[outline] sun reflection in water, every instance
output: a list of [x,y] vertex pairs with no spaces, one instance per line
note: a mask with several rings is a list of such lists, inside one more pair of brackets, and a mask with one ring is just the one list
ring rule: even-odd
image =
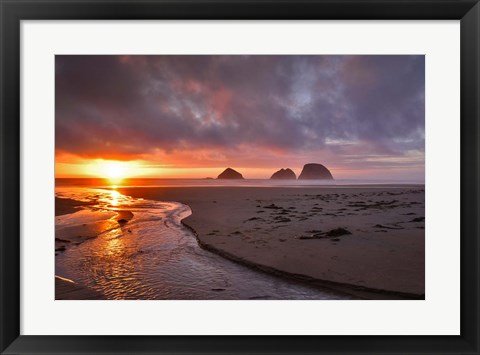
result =
[[119,199],[121,196],[121,195],[118,191],[114,190],[111,190],[110,193],[110,200],[108,201],[110,205],[114,206],[118,206],[119,204]]
[[124,244],[122,238],[118,237],[110,239],[109,239],[105,246],[105,252],[108,256],[115,257],[121,257],[123,254],[124,248]]

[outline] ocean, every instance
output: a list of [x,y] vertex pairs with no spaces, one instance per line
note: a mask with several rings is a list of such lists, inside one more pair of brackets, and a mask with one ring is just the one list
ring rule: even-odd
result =
[[114,186],[121,187],[183,187],[201,187],[228,186],[251,187],[310,187],[326,186],[331,187],[338,186],[342,187],[368,185],[373,186],[378,185],[385,186],[424,185],[424,181],[418,180],[371,180],[351,179],[329,180],[282,180],[260,179],[227,180],[207,179],[169,179],[147,178],[135,178],[119,180],[113,180],[97,178],[56,178],[56,187],[72,186],[85,187],[110,187]]

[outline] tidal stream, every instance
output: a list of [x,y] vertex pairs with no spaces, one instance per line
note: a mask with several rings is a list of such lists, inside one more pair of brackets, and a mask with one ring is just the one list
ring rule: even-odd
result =
[[[85,201],[91,203],[77,212],[56,217],[56,235],[64,235],[97,226],[99,221],[106,220],[105,227],[98,236],[84,241],[71,236],[73,241],[68,243],[64,251],[58,252],[56,256],[56,275],[73,280],[77,283],[95,290],[109,299],[135,300],[154,299],[160,300],[171,299],[215,300],[232,299],[240,300],[253,299],[350,299],[350,296],[261,272],[233,262],[200,247],[193,233],[181,224],[181,220],[190,215],[191,211],[189,206],[176,202],[151,201],[127,197],[114,190],[64,188],[57,190],[57,196]],[[126,223],[117,223],[119,211],[131,211],[134,217]]]

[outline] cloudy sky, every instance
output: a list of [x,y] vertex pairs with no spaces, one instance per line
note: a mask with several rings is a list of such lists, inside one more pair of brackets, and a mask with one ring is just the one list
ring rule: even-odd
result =
[[57,177],[89,175],[83,167],[99,159],[131,162],[136,165],[135,176],[196,177],[215,176],[226,167],[236,168],[248,178],[269,177],[276,169],[290,167],[299,173],[304,163],[317,162],[326,165],[336,178],[365,178],[423,180],[424,173],[425,56],[213,56],[56,56],[56,149]]

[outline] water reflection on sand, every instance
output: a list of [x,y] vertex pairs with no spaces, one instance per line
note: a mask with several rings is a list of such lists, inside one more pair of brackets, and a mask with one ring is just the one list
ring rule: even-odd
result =
[[[74,242],[65,242],[66,248],[56,256],[56,274],[93,289],[110,299],[196,299],[200,300],[213,299],[347,299],[349,296],[315,288],[299,283],[260,272],[232,262],[199,247],[194,234],[181,224],[181,220],[191,214],[190,207],[177,202],[164,202],[130,198],[114,190],[102,189],[58,188],[56,196],[91,202],[76,213],[56,217],[56,236],[62,240],[70,239]],[[76,239],[83,230],[87,230],[100,223],[103,229],[96,238]],[[134,216],[127,222],[118,223],[130,211]]]

